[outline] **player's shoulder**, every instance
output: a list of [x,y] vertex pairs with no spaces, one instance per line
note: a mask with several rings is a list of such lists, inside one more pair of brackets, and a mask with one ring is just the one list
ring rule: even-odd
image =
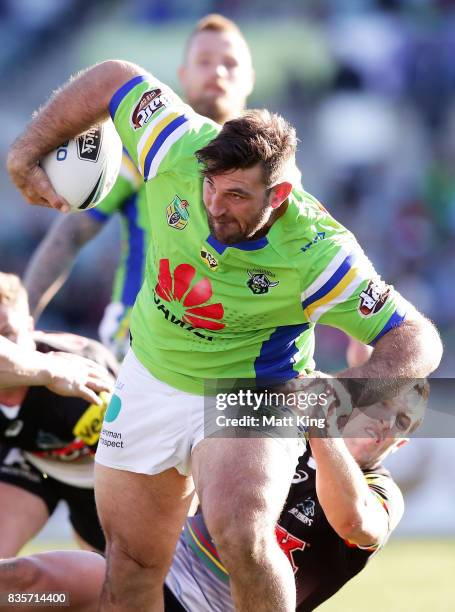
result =
[[351,234],[330,212],[317,198],[305,190],[301,187],[297,186],[292,191],[289,200],[289,206],[292,211],[291,220],[295,227],[297,233],[305,231],[308,227],[324,231],[327,238],[338,235],[351,236]]
[[[185,123],[189,123],[185,127],[195,131],[205,130],[215,132],[219,131],[220,126],[210,119],[198,114],[176,94],[172,88],[151,75],[144,75],[133,78],[123,85],[113,96],[109,105],[110,113],[113,119],[120,115],[119,121],[128,123],[129,127],[139,135],[153,131],[157,132],[164,129],[169,132],[174,128],[180,127]],[[154,130],[149,130],[152,125]]]
[[177,176],[198,174],[199,170],[195,153],[213,139],[220,129],[219,125],[207,118],[195,113],[191,107],[183,102],[170,87],[151,77],[136,77],[124,84],[114,95],[110,104],[110,113],[121,136],[140,173],[146,182],[165,172],[174,172]]
[[280,220],[275,235],[280,249],[286,258],[293,258],[299,268],[308,270],[315,265],[320,268],[328,264],[336,255],[342,249],[346,256],[351,252],[360,248],[351,232],[335,219],[320,201],[312,195],[300,187],[295,187],[290,194],[287,211]]
[[365,479],[371,491],[377,497],[389,516],[389,530],[391,531],[396,527],[402,516],[404,511],[404,500],[403,495],[399,487],[388,470],[381,465],[373,469],[363,471]]

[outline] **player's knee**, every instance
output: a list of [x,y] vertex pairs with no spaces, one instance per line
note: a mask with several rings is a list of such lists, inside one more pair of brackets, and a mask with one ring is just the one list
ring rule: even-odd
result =
[[260,563],[268,553],[270,546],[274,541],[274,531],[271,525],[266,526],[268,522],[266,520],[262,525],[255,520],[246,520],[243,518],[238,522],[234,520],[232,522],[216,523],[213,530],[211,532],[221,556],[229,572],[233,568],[242,568],[246,569],[251,568]]
[[31,591],[42,583],[43,575],[42,568],[38,560],[33,557],[21,557],[23,558],[6,559],[0,561],[0,591],[7,588],[10,590],[16,590],[20,592]]
[[163,582],[172,561],[172,554],[167,555],[161,550],[156,550],[146,547],[135,546],[115,536],[107,542],[107,557],[108,573],[111,572],[126,574],[133,574],[142,573],[146,574],[156,581]]

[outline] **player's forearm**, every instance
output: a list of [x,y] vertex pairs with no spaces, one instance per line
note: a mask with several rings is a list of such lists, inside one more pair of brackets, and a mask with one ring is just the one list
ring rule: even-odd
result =
[[354,404],[361,406],[367,406],[383,400],[393,398],[414,379],[423,379],[438,367],[442,354],[442,344],[438,333],[433,324],[415,311],[398,327],[394,328],[385,334],[377,343],[368,362],[359,367],[350,368],[338,374],[338,378],[350,379],[346,384],[351,394]]
[[24,281],[28,294],[30,310],[36,322],[45,308],[64,283],[68,276],[75,259],[81,247],[98,233],[101,226],[97,221],[85,214],[69,214],[58,218],[33,255],[25,272]]
[[316,487],[318,499],[330,524],[340,537],[347,539],[357,544],[366,546],[375,544],[382,540],[386,533],[388,521],[385,511],[372,494],[362,472],[341,438],[320,438],[316,437],[311,439],[311,449],[317,465],[316,478]]
[[5,338],[0,337],[0,388],[4,389],[17,386],[39,386],[49,384],[52,378],[51,373],[47,365],[46,355],[33,350],[32,348],[28,349],[21,347]]
[[90,128],[93,124],[105,120],[109,113],[108,106],[111,98],[118,88],[133,77],[145,73],[139,67],[131,63],[118,60],[110,60],[96,65],[78,74],[60,89],[56,91],[47,103],[37,112],[25,131],[16,141],[11,148],[8,158],[8,166],[13,178],[16,161],[22,167],[25,154],[31,166],[45,154],[52,150],[65,141]]

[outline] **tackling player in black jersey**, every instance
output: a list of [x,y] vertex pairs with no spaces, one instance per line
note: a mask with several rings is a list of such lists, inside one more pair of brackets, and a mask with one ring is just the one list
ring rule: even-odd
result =
[[0,556],[13,556],[42,528],[60,500],[67,501],[70,512],[70,520],[80,545],[91,550],[104,550],[104,538],[97,519],[93,489],[93,458],[108,396],[103,393],[111,390],[117,367],[117,363],[107,349],[95,341],[75,335],[34,332],[25,290],[17,276],[0,272]]
[[[312,610],[330,597],[365,567],[370,557],[383,547],[403,512],[403,499],[400,491],[382,462],[388,455],[406,443],[407,437],[420,425],[428,394],[427,384],[416,384],[409,392],[392,401],[365,409],[354,409],[347,422],[340,424],[344,438],[328,438],[310,437],[310,447],[299,460],[286,503],[276,527],[277,538],[294,571],[297,591],[298,612]],[[234,608],[229,589],[229,578],[200,513],[188,518],[178,543],[171,568],[166,580],[166,612],[228,612]],[[13,561],[0,562],[0,591],[7,586],[32,591],[68,591],[71,595],[71,610],[96,610],[104,576],[105,562],[101,556],[89,553],[68,551],[44,553]]]

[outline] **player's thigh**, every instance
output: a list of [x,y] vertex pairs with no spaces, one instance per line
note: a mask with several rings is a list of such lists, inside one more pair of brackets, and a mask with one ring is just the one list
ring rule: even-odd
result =
[[0,556],[12,556],[43,527],[54,510],[58,500],[55,493],[44,474],[29,463],[20,449],[0,447]]
[[293,476],[298,454],[297,440],[290,442],[290,447],[272,438],[244,438],[204,439],[194,449],[192,459],[193,477],[204,515],[208,523],[229,521],[233,525],[240,522],[242,527],[255,522],[271,525],[276,521],[285,502]]
[[95,502],[95,497],[94,490],[76,487],[64,484],[60,484],[60,488],[61,496],[67,503],[69,510],[69,517],[73,530],[75,539],[79,546],[84,550],[89,550],[97,552],[103,552],[105,548],[105,540],[99,519]]
[[[95,612],[98,608],[98,603],[105,574],[105,561],[103,557],[95,553],[79,551],[56,551],[41,553],[23,558],[0,560],[0,591],[28,593],[40,592],[67,593],[69,598],[69,605],[68,609],[74,612]],[[0,612],[4,608],[0,604]],[[22,609],[15,606],[16,611]],[[30,606],[23,609],[30,610]]]
[[173,552],[193,494],[193,484],[191,479],[181,475],[173,468],[153,476],[110,468],[95,463],[95,496],[100,520],[106,537],[108,556],[125,554],[144,566],[155,565],[167,568],[171,561]]
[[48,507],[42,498],[16,485],[0,482],[0,558],[16,555],[24,545],[38,533],[46,523],[50,515]]

